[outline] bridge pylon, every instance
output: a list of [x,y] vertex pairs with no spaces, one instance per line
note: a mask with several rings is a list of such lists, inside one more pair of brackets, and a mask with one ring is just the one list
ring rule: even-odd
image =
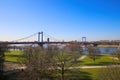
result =
[[[39,42],[43,42],[43,32],[38,32],[38,42]],[[40,40],[41,38],[41,41]]]
[[[44,42],[43,41],[43,32],[38,32],[38,42]],[[39,46],[43,47],[43,43],[41,43],[37,45],[39,45]],[[42,41],[40,41],[40,40],[41,40]]]
[[82,37],[82,42],[86,42],[86,37]]
[[40,42],[40,34],[42,33],[38,32],[38,42]]

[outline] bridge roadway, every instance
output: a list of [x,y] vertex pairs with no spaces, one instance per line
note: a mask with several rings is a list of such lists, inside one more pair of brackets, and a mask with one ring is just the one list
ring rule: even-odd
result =
[[71,42],[73,41],[65,42],[40,42],[34,41],[36,42],[0,42],[0,46],[1,45],[9,44],[7,45],[16,44],[37,44],[41,46],[43,46],[45,44],[75,44],[73,43],[77,44],[76,43],[80,45],[81,45],[81,44],[86,46],[92,44],[93,46],[97,46],[97,44],[96,43],[86,42]]
[[[0,44],[66,44],[75,43],[73,42],[39,42],[35,41],[37,42],[0,42]],[[78,42],[81,43],[83,42]]]
[[[71,44],[76,42],[72,41],[74,42],[70,41],[69,41],[67,42],[68,41],[62,42],[58,41],[60,42],[46,42],[48,41],[44,42],[40,42],[36,41],[32,42],[9,42],[5,41],[7,42],[0,42],[0,46],[2,44],[41,44],[39,45],[46,44]],[[120,45],[120,42],[77,42],[75,43],[87,45],[93,44],[94,46],[97,45]]]

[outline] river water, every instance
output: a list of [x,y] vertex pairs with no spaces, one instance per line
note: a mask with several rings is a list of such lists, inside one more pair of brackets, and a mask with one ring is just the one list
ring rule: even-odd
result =
[[[99,47],[99,49],[102,55],[103,54],[111,54],[117,50],[117,48],[115,47]],[[83,48],[83,53],[86,54],[88,53],[87,48]]]
[[117,49],[118,48],[112,47],[105,47],[107,48],[104,47],[100,47],[99,49],[102,54],[112,53],[116,51]]

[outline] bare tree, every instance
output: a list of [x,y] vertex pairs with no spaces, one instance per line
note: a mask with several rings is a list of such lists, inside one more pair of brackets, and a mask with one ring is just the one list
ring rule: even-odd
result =
[[56,64],[55,69],[56,69],[58,74],[60,74],[61,80],[66,80],[65,78],[65,74],[68,70],[69,72],[70,67],[72,67],[73,63],[68,62],[75,57],[72,55],[74,54],[70,54],[69,51],[66,50],[66,47],[65,47],[61,49],[56,47],[55,49],[56,55],[54,57],[54,63]]
[[107,68],[103,68],[101,69],[99,74],[98,75],[99,80],[120,80],[120,75],[119,77],[120,73],[120,69],[119,65],[116,65],[112,66],[108,66]]
[[74,52],[81,53],[81,47],[79,42],[70,42],[72,43],[67,45],[67,46],[71,52]]
[[120,63],[120,48],[118,48],[114,53],[115,57],[117,57]]
[[71,44],[67,45],[67,47],[70,52],[70,53],[73,57],[74,61],[77,61],[77,57],[78,59],[82,54],[82,49],[79,43],[77,42],[71,42]]
[[65,67],[64,69],[65,65],[65,61],[64,57],[65,57],[62,52],[61,55],[58,50],[58,53],[55,57],[56,64],[57,68],[60,68],[61,72],[61,77],[62,75],[61,80],[64,80],[64,75]]
[[4,80],[5,79],[3,74],[4,72],[4,62],[5,60],[4,61],[5,55],[6,50],[7,52],[7,46],[9,45],[5,44],[7,45],[0,44],[0,80]]
[[26,69],[22,72],[20,77],[22,77],[22,79],[20,80],[44,80],[46,78],[51,78],[52,69],[50,69],[52,65],[52,58],[51,60],[50,56],[47,56],[50,54],[47,54],[46,50],[42,49],[44,48],[38,47],[30,47],[26,49],[25,48],[22,58],[21,57],[20,61],[23,65],[24,63],[26,67]]
[[100,53],[100,50],[96,47],[90,47],[92,46],[88,47],[88,55],[94,62],[95,64],[95,60],[99,57]]
[[49,46],[46,48],[34,47],[30,47],[24,50],[23,56],[19,59],[22,64],[25,64],[26,68],[23,72],[20,77],[23,78],[19,80],[44,80],[46,78],[53,80],[54,77],[55,79],[55,76],[51,76],[56,73],[61,74],[61,76],[60,74],[61,80],[64,80],[64,75],[66,70],[70,67],[71,67],[71,64],[68,64],[69,60],[73,59],[71,57],[73,56],[69,56],[69,54],[66,50],[66,48],[60,48],[57,46]]

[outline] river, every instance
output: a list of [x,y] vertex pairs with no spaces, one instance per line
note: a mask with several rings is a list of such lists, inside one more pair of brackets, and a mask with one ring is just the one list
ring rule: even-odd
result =
[[118,49],[114,47],[105,47],[107,48],[103,47],[100,47],[99,49],[102,54],[105,54],[110,53],[110,54],[116,51]]
[[[117,50],[117,48],[115,47],[99,47],[99,49],[102,55],[103,54],[111,54]],[[83,48],[83,53],[87,54],[88,53],[87,48]]]

